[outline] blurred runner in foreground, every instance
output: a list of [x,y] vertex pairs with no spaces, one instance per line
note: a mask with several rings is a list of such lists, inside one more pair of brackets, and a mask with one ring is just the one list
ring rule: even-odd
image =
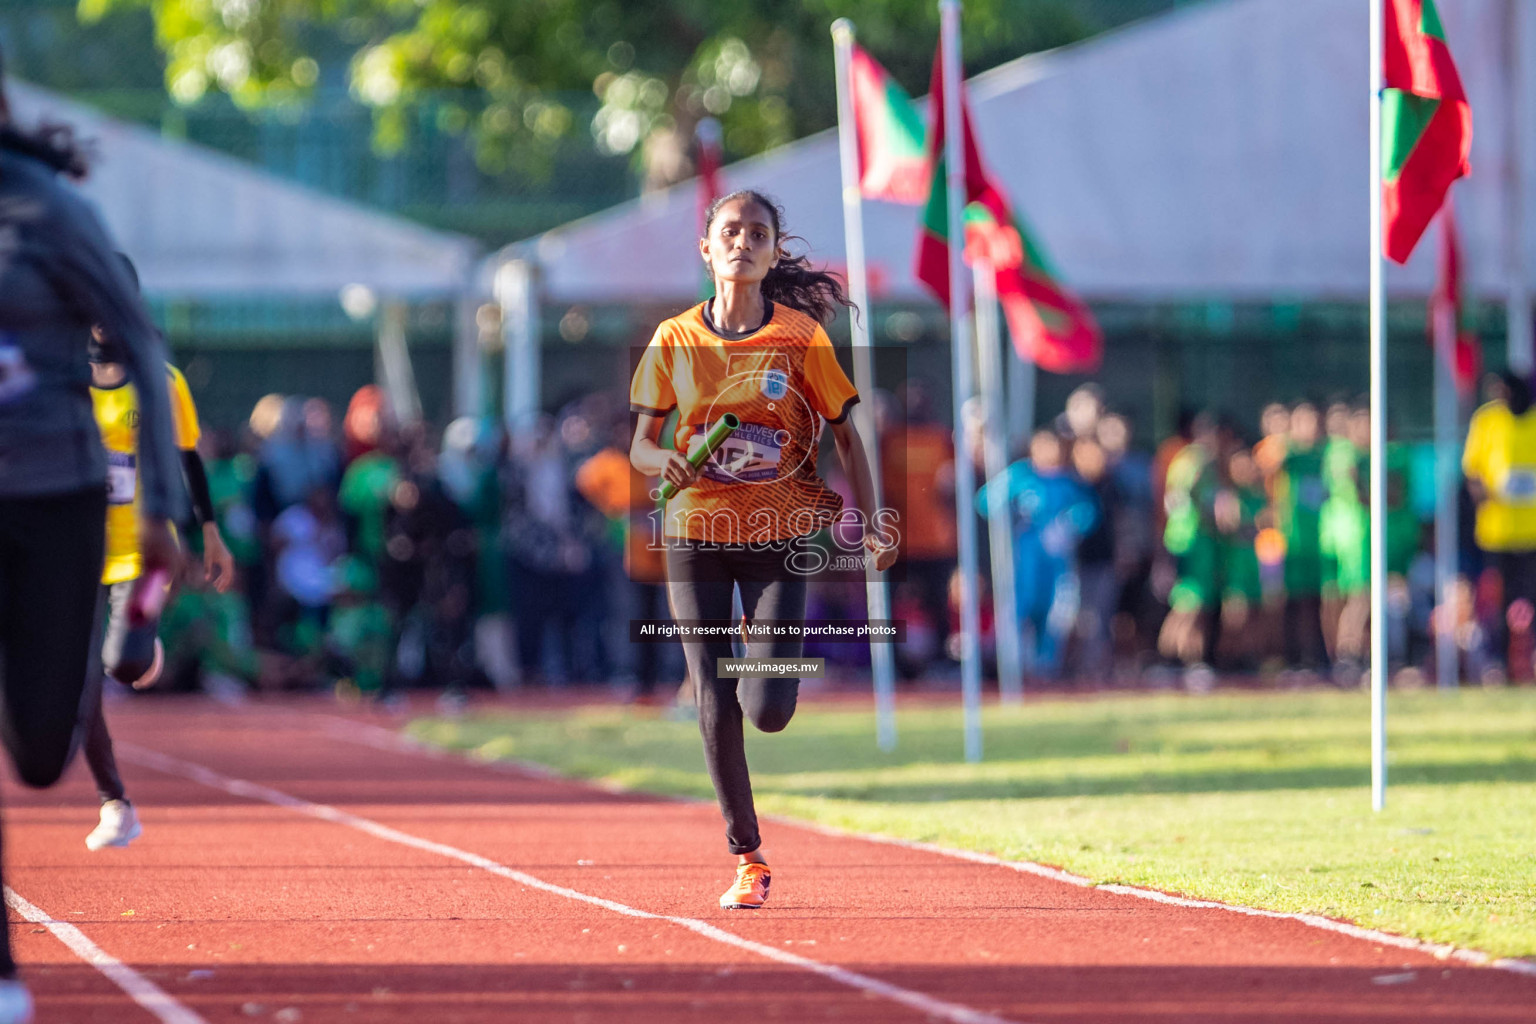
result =
[[[101,680],[94,637],[105,533],[107,467],[88,391],[90,379],[86,348],[91,325],[99,323],[122,342],[128,378],[141,388],[140,552],[144,574],[152,579],[172,573],[180,560],[170,526],[184,502],[164,378],[165,350],[109,238],[89,206],[57,176],[84,177],[86,165],[68,130],[50,127],[26,132],[12,122],[0,66],[0,237],[8,241],[0,250],[0,667],[4,682],[0,736],[23,783],[39,788],[54,784],[69,764],[81,734],[81,711],[96,699]],[[32,1019],[31,995],[17,977],[7,931],[0,932],[0,1024],[24,1024]]]
[[[107,676],[140,690],[155,684],[164,665],[164,649],[158,637],[159,614],[131,622],[128,606],[143,569],[136,528],[140,504],[138,475],[140,404],[138,389],[129,382],[122,347],[110,330],[98,324],[92,328],[89,352],[94,413],[108,460],[106,559],[101,578],[107,619],[100,656]],[[201,529],[207,574],[220,591],[227,590],[233,581],[233,561],[216,525],[206,472],[196,448],[200,435],[197,412],[183,374],[168,363],[162,379],[170,397],[175,436],[197,523]],[[99,688],[93,706],[86,714],[85,757],[102,801],[99,824],[85,839],[90,850],[126,846],[143,831],[118,771]],[[131,280],[137,285],[137,276],[130,261],[120,257]]]

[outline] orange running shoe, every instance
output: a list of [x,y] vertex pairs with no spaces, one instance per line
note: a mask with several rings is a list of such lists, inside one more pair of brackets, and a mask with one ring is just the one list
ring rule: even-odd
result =
[[720,897],[719,904],[724,909],[747,909],[754,910],[760,908],[766,899],[771,881],[771,872],[766,864],[749,862],[738,864],[735,884]]

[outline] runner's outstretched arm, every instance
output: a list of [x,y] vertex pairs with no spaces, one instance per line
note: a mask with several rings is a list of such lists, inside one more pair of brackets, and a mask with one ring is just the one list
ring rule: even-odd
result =
[[838,422],[831,422],[836,450],[853,493],[853,500],[862,517],[865,547],[874,555],[876,570],[883,571],[890,568],[897,556],[897,547],[880,536],[875,507],[873,478],[866,454],[865,447],[850,416]]
[[207,579],[219,593],[227,593],[234,581],[234,560],[223,539],[218,526],[205,467],[200,454],[196,448],[182,450],[182,465],[191,500],[195,523],[202,533],[204,556],[204,572]]

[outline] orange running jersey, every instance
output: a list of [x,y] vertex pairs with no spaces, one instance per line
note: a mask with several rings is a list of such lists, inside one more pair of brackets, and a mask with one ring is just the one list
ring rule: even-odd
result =
[[823,421],[842,422],[859,396],[837,361],[827,333],[810,315],[773,303],[767,324],[740,340],[723,338],[709,327],[702,304],[662,323],[642,355],[631,386],[631,411],[661,416],[677,407],[679,415],[674,441],[677,450],[689,455],[700,447],[711,426],[726,413],[736,414],[742,424],[703,467],[699,479],[667,503],[664,535],[717,543],[761,543],[811,534],[833,522],[842,511],[842,499],[817,476],[816,462]]

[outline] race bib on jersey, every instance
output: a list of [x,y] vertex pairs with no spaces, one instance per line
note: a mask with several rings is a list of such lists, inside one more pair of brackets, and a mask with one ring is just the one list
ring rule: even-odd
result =
[[135,454],[107,451],[107,502],[112,505],[130,505],[135,501],[137,478]]
[[1512,505],[1527,507],[1536,505],[1536,467],[1526,466],[1511,466],[1502,489],[1502,495],[1505,501]]
[[[702,468],[702,474],[707,479],[722,483],[761,482],[778,479],[782,449],[790,440],[788,431],[760,424],[744,423],[729,436],[713,456]],[[690,455],[702,446],[704,437],[697,433],[689,442]]]

